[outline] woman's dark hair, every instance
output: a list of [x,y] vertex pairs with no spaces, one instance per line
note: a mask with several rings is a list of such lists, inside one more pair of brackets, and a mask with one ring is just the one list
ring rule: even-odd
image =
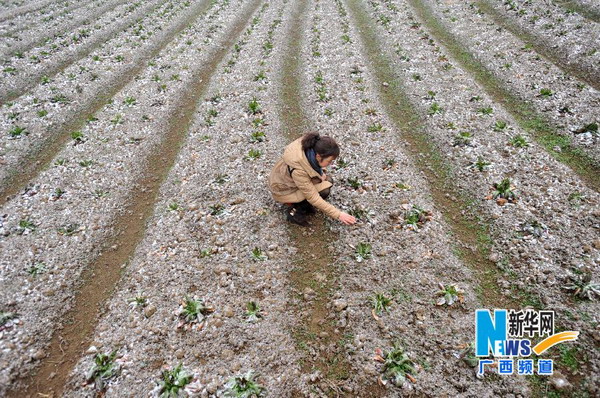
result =
[[325,136],[321,137],[319,133],[307,133],[302,139],[302,149],[305,151],[309,149],[314,149],[316,154],[318,154],[323,158],[332,156],[336,159],[339,155],[340,151],[338,145],[333,138]]

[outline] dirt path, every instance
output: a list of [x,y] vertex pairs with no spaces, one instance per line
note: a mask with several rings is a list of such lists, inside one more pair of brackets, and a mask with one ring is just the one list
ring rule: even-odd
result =
[[575,0],[553,0],[553,2],[569,11],[573,11],[593,22],[600,23],[600,12],[596,9],[587,6]]
[[210,61],[194,74],[193,84],[181,95],[178,110],[168,122],[168,130],[160,146],[147,161],[147,167],[139,184],[140,189],[123,213],[115,222],[119,230],[112,242],[108,242],[105,247],[117,246],[115,250],[106,250],[87,268],[82,277],[83,284],[76,296],[74,306],[64,317],[65,321],[62,330],[54,334],[51,343],[49,355],[45,358],[36,374],[25,382],[29,387],[25,390],[14,391],[8,395],[13,397],[36,396],[41,393],[61,394],[70,371],[82,354],[93,333],[100,307],[111,295],[120,278],[122,270],[144,234],[148,217],[152,214],[158,191],[176,158],[180,147],[187,134],[187,127],[191,121],[198,102],[216,68],[241,34],[246,26],[249,19],[260,4],[261,0],[254,0],[240,13],[244,16],[237,20],[220,45],[216,45]]
[[51,0],[41,1],[38,3],[30,4],[18,7],[1,14],[0,15],[0,22],[2,22],[18,16],[33,12],[55,3],[55,1]]

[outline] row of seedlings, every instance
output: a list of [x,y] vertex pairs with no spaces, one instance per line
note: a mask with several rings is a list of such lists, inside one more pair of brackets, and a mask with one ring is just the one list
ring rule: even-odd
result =
[[[316,122],[318,130],[345,144],[336,163],[334,203],[359,218],[358,226],[351,228],[335,224],[330,227],[340,235],[336,251],[341,269],[339,279],[340,290],[331,299],[331,308],[338,313],[334,320],[339,328],[345,328],[343,340],[355,377],[344,384],[356,393],[364,386],[377,380],[388,389],[386,397],[409,392],[450,392],[458,389],[448,379],[440,381],[439,374],[455,374],[461,360],[454,358],[458,348],[470,343],[473,327],[465,328],[471,318],[467,309],[480,306],[475,294],[478,281],[454,253],[449,227],[435,208],[423,173],[416,169],[393,125],[383,110],[365,60],[361,55],[360,40],[351,28],[345,6],[339,2],[323,2],[323,34],[322,57],[311,60],[311,69],[322,71],[323,81],[328,82],[329,99],[323,101],[319,94],[319,79],[313,82],[314,92],[310,115]],[[446,304],[463,307],[457,310],[435,305],[439,289],[460,292],[460,303],[449,300]],[[474,376],[470,370],[460,375],[459,384],[469,385],[469,394],[484,390],[484,383],[473,382]],[[516,391],[521,385],[509,381],[499,386],[499,391]],[[335,72],[323,67],[330,64],[339,65]],[[430,353],[435,351],[445,359],[437,361]],[[449,271],[440,279],[440,269]]]
[[[267,29],[281,19],[286,8],[284,2],[266,3],[253,15],[246,31],[217,69],[194,116],[188,137],[168,178],[162,188],[151,225],[128,269],[122,289],[111,299],[109,312],[101,319],[94,341],[100,353],[117,351],[115,362],[121,369],[108,389],[107,394],[134,393],[138,395],[176,393],[179,389],[205,396],[236,391],[247,396],[267,391],[272,395],[281,396],[295,385],[296,357],[287,330],[285,273],[290,264],[286,258],[291,252],[285,238],[285,227],[271,208],[265,186],[269,161],[262,151],[277,152],[269,142],[277,127],[271,123],[275,105],[269,100],[277,90],[269,75],[275,69],[269,56],[262,51],[270,33]],[[91,356],[82,360],[75,370],[74,389],[95,360]],[[118,319],[129,324],[128,330],[117,327]]]
[[434,7],[429,7],[448,31],[493,74],[498,77],[501,84],[520,97],[528,100],[534,109],[558,127],[557,132],[568,138],[571,142],[597,161],[600,161],[600,150],[597,144],[600,137],[597,126],[600,119],[600,92],[571,76],[563,72],[559,68],[536,53],[531,46],[503,29],[498,30],[492,20],[486,14],[478,13],[478,9],[461,3],[448,8],[439,2],[435,2]]
[[[453,65],[408,9],[398,5],[397,15],[379,35],[383,43],[395,42],[402,37],[403,54],[394,59],[395,69],[403,73],[406,89],[422,115],[427,115],[426,129],[439,151],[451,165],[455,176],[452,183],[456,188],[451,197],[461,200],[460,191],[468,195],[464,203],[465,210],[472,206],[480,208],[479,215],[488,215],[491,234],[491,253],[489,257],[501,273],[498,282],[504,296],[517,298],[522,306],[554,309],[561,320],[560,327],[572,330],[586,330],[595,322],[590,316],[596,304],[584,300],[577,309],[584,317],[570,316],[574,297],[568,289],[574,283],[585,284],[587,292],[598,278],[596,256],[600,243],[593,237],[598,195],[571,171],[529,140],[513,119],[501,108],[497,106],[467,74]],[[553,352],[562,371],[571,371],[562,352]],[[593,332],[582,336],[579,343],[584,347],[593,345],[596,338]],[[577,347],[564,346],[571,356],[580,351]],[[385,13],[386,8],[381,6],[372,13]],[[428,54],[412,59],[410,54]],[[497,125],[498,120],[507,122],[504,127]],[[592,383],[581,388],[594,388]],[[544,289],[534,289],[535,284]]]
[[[0,37],[7,37],[18,38],[26,31],[31,32],[34,28],[47,23],[48,28],[56,28],[63,24],[67,24],[78,16],[82,15],[82,8],[87,9],[90,17],[89,11],[95,8],[102,9],[103,2],[89,0],[82,2],[74,2],[66,3],[66,7],[56,7],[45,9],[40,11],[19,16],[0,23]],[[113,7],[119,2],[113,2],[108,4]],[[76,21],[79,23],[82,21]]]
[[[162,15],[163,8],[160,8],[103,45],[88,57],[73,64],[57,75],[43,78],[35,90],[4,106],[1,113],[3,127],[7,132],[0,137],[0,149],[3,161],[8,167],[0,174],[0,178],[5,178],[16,167],[30,156],[33,151],[42,149],[47,140],[51,140],[65,130],[65,125],[72,129],[74,124],[81,125],[87,116],[94,113],[101,105],[99,99],[107,98],[107,92],[115,92],[126,84],[133,78],[132,74],[143,68],[151,55],[155,54],[170,43],[173,36],[186,27],[187,16],[186,9],[182,3],[182,9],[177,8],[178,12]],[[163,82],[158,86],[166,89],[167,85]]]
[[[6,7],[0,15],[0,21],[4,21],[15,17],[21,15],[33,12],[37,10],[41,9],[50,5],[55,2],[52,0],[40,0],[32,2],[27,2],[23,1],[3,1],[2,4]],[[59,4],[68,2],[68,0],[61,0]]]
[[[1,342],[7,363],[1,374],[8,380],[28,370],[46,355],[45,348],[56,322],[72,303],[73,293],[82,271],[97,254],[119,226],[113,224],[133,193],[136,182],[145,167],[143,160],[155,149],[164,135],[164,121],[177,112],[179,97],[189,83],[192,72],[210,60],[213,42],[198,44],[202,51],[194,53],[177,51],[187,47],[183,36],[156,59],[156,63],[164,67],[172,65],[169,75],[178,74],[181,81],[173,81],[166,92],[159,91],[152,80],[160,67],[150,68],[116,95],[81,131],[73,132],[71,141],[56,157],[51,167],[33,180],[26,190],[8,202],[2,209],[2,235],[0,239],[2,272],[2,313],[14,313],[13,326],[3,331],[5,337]],[[216,46],[230,27],[238,3],[225,0],[215,4],[213,11],[197,21],[188,29],[194,34],[193,38],[199,42],[211,32]]]

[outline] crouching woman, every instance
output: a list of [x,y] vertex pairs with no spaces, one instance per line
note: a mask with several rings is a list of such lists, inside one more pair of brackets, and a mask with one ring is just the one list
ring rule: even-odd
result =
[[339,155],[339,146],[331,137],[322,137],[317,133],[309,133],[289,144],[285,149],[283,156],[274,166],[269,177],[269,185],[273,198],[277,201],[287,205],[286,211],[288,221],[304,226],[308,225],[307,216],[315,212],[315,207],[330,217],[338,220],[345,224],[350,225],[356,222],[356,218],[342,211],[324,200],[329,196],[333,181],[330,176],[326,175],[326,169]]

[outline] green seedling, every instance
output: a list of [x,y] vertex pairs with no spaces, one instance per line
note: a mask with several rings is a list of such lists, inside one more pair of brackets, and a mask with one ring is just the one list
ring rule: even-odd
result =
[[11,312],[6,312],[0,311],[0,328],[7,324],[9,320],[16,319],[18,316],[18,314]]
[[178,203],[174,202],[168,205],[169,212],[170,211],[171,211],[175,212],[179,210],[180,210],[180,205]]
[[429,115],[433,115],[444,112],[443,111],[443,108],[437,103],[435,102],[431,104],[429,109],[428,112]]
[[423,209],[413,204],[412,208],[408,209],[405,213],[404,219],[406,228],[416,231],[426,222],[431,220],[433,218],[431,212]]
[[27,268],[27,273],[32,276],[35,277],[46,272],[47,272],[47,268],[45,264],[42,262],[38,262]]
[[209,206],[211,216],[219,216],[224,214],[225,212],[225,206],[221,204],[217,204]]
[[475,162],[471,162],[469,166],[471,168],[475,168],[479,171],[481,172],[486,171],[490,166],[492,164],[483,159],[483,157],[479,156]]
[[548,229],[546,225],[536,220],[531,220],[521,225],[521,229],[526,235],[533,236],[539,238],[543,236]]
[[410,190],[411,188],[410,186],[402,182],[397,182],[399,183],[395,183],[394,186],[395,188],[403,190]]
[[471,146],[472,144],[472,134],[469,132],[461,132],[454,137],[453,146],[460,146],[458,147]]
[[547,88],[542,88],[539,93],[539,96],[544,97],[549,97],[553,95],[553,91]]
[[383,311],[389,312],[389,308],[388,307],[392,304],[392,300],[391,299],[386,297],[383,293],[378,293],[374,295],[376,296],[371,297],[371,300],[373,307],[374,312],[378,315],[382,315]]
[[123,103],[129,106],[132,106],[136,104],[136,99],[134,97],[130,96],[129,96],[124,99]]
[[59,158],[53,163],[57,166],[63,166],[67,164],[68,162],[68,160],[63,158]]
[[72,223],[60,227],[56,230],[60,235],[67,236],[71,236],[80,231],[80,227],[79,224]]
[[111,192],[107,191],[101,189],[97,189],[92,193],[94,197],[98,198],[102,198],[107,197],[110,193]]
[[41,118],[46,117],[44,116],[48,115],[48,111],[43,109],[38,111],[37,112],[37,116]]
[[407,378],[413,383],[416,381],[412,375],[416,373],[416,368],[414,362],[406,355],[401,347],[396,343],[389,352],[385,353],[380,349],[376,350],[375,360],[384,364],[382,372],[383,373],[380,377],[380,383],[384,385],[389,381],[399,388],[405,383]]
[[576,191],[571,193],[570,193],[568,197],[569,202],[575,207],[579,207],[586,199],[586,196],[581,193],[581,192]]
[[254,78],[254,81],[264,81],[268,78],[267,77],[264,71],[260,71]]
[[576,275],[571,277],[571,283],[563,286],[562,288],[566,290],[572,290],[574,295],[582,299],[594,300],[595,296],[600,296],[600,283],[592,282],[592,276],[591,272],[585,272],[581,275]]
[[505,130],[507,126],[508,125],[506,121],[501,120],[497,120],[493,126],[493,130],[499,132]]
[[263,317],[263,313],[262,311],[256,302],[252,301],[247,303],[246,308],[246,314],[245,312],[247,322],[253,323],[259,321],[259,319]]
[[258,247],[254,247],[252,250],[251,254],[251,258],[256,261],[263,261],[267,259],[267,256],[263,254],[262,250]]
[[202,258],[209,257],[212,253],[213,251],[210,249],[202,249],[199,254],[199,257]]
[[493,114],[493,108],[489,107],[482,107],[477,110],[478,113],[484,115],[489,115]]
[[159,384],[160,389],[159,392],[161,398],[175,398],[180,396],[180,390],[184,389],[186,385],[192,382],[193,376],[189,374],[182,368],[182,364],[179,364],[178,366],[170,370],[164,370],[162,373],[162,378]]
[[83,160],[79,162],[79,165],[84,168],[87,168],[92,166],[93,165],[93,161],[91,160]]
[[263,397],[265,393],[265,388],[254,380],[256,376],[251,369],[245,374],[231,378],[225,383],[224,397],[247,398],[253,398]]
[[382,132],[384,129],[382,124],[380,123],[373,123],[367,127],[367,131],[372,133],[375,132]]
[[75,145],[76,145],[83,142],[84,135],[83,134],[81,131],[75,131],[71,133],[71,137],[74,141]]
[[14,138],[18,138],[24,135],[28,135],[28,131],[24,128],[19,126],[16,126],[10,130],[9,133],[10,137]]
[[365,114],[369,116],[376,116],[377,114],[377,113],[376,109],[372,108],[366,108],[365,110]]
[[475,355],[475,347],[473,342],[469,343],[471,344],[465,345],[464,349],[459,353],[460,357],[469,367],[474,368],[478,366],[479,360],[479,359],[483,359],[476,356]]
[[357,207],[354,208],[349,210],[348,213],[349,214],[353,216],[359,220],[365,220],[369,218],[369,213],[367,210]]
[[255,97],[253,97],[251,101],[248,104],[248,110],[251,115],[255,115],[261,113],[260,105]]
[[445,285],[439,282],[439,288],[440,290],[436,292],[436,295],[441,296],[437,301],[435,305],[446,305],[450,306],[457,302],[464,303],[464,290],[459,288],[455,284]]
[[88,372],[86,379],[88,383],[94,382],[96,389],[100,391],[104,391],[107,382],[112,378],[118,375],[120,371],[120,367],[115,362],[117,351],[113,351],[112,353],[108,354],[97,353],[94,358],[94,363]]
[[250,137],[250,141],[255,143],[262,142],[265,140],[265,133],[261,131],[256,131],[252,133]]
[[262,154],[260,150],[254,149],[250,149],[248,153],[245,158],[245,160],[255,160],[260,158]]
[[27,230],[30,231],[34,231],[36,228],[37,227],[31,220],[27,219],[21,219],[19,222],[19,228],[20,234],[21,234]]
[[495,183],[493,186],[494,190],[492,194],[492,199],[504,199],[510,202],[515,202],[517,199],[517,195],[513,191],[514,187],[512,186],[509,178],[505,178],[499,183]]
[[148,301],[146,297],[140,294],[138,296],[128,299],[128,302],[131,307],[137,309],[142,309],[144,308],[148,305]]
[[333,115],[334,111],[330,108],[326,108],[324,111],[324,115],[330,117]]
[[182,306],[179,314],[180,322],[179,327],[191,327],[194,325],[198,325],[202,324],[208,315],[214,312],[214,308],[205,306],[204,302],[200,300],[191,299],[186,297],[184,301],[182,302]]
[[426,99],[432,100],[436,98],[435,97],[437,93],[434,91],[429,90],[427,93]]
[[228,181],[229,181],[229,176],[226,174],[218,174],[215,179],[214,182],[218,184],[222,184]]
[[[348,185],[354,189],[358,189],[358,188],[362,187],[362,182],[356,177],[348,177],[347,180]],[[339,163],[338,161],[338,165],[339,167]]]
[[590,123],[585,125],[581,128],[577,130],[574,131],[575,134],[579,134],[590,133],[593,135],[598,135],[598,124],[594,122],[595,123]]
[[515,135],[509,142],[509,144],[517,148],[523,148],[529,146],[529,144],[525,138],[521,135]]
[[361,262],[367,259],[371,258],[371,252],[372,248],[370,244],[361,242],[357,244],[355,251],[355,257],[356,261],[360,263]]

